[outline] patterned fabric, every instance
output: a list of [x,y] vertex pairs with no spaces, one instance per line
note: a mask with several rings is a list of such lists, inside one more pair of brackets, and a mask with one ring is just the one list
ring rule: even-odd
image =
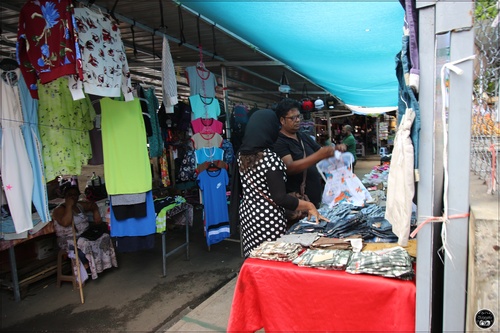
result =
[[413,260],[406,250],[399,246],[393,248],[376,251],[372,251],[353,253],[351,260],[346,269],[347,273],[358,274],[364,273],[389,277],[396,277],[401,279],[410,280],[413,278],[414,274],[412,262]]
[[82,68],[80,51],[77,45],[77,35],[74,25],[72,1],[68,0],[53,1],[41,0],[28,0],[20,11],[17,40],[17,56],[23,76],[33,98],[38,98],[37,78],[44,84],[66,75],[78,74],[79,78],[82,79]]
[[162,55],[162,62],[161,66],[162,72],[162,88],[163,100],[166,104],[168,108],[175,105],[178,103],[177,92],[177,81],[173,62],[168,41],[166,35],[163,36]]
[[265,260],[269,260],[287,262],[292,261],[297,258],[302,248],[299,244],[286,243],[282,242],[274,241],[265,241],[250,252],[250,258],[257,258]]
[[83,87],[86,93],[100,96],[115,97],[120,97],[122,92],[126,101],[133,100],[131,80],[127,59],[119,28],[112,20],[110,16],[95,12],[85,6],[74,10],[75,21],[78,28],[78,41],[81,52],[83,68]]
[[228,164],[232,164],[235,159],[233,146],[231,142],[229,140],[225,139],[224,138],[221,148],[223,149],[224,153],[223,161],[227,163]]
[[[311,247],[311,248],[316,249],[349,250],[353,249],[352,248],[351,243],[348,241],[344,239],[325,237],[321,237],[314,241],[313,243]],[[349,237],[352,238],[354,237]]]
[[[240,206],[239,214],[240,216],[243,247],[245,256],[249,255],[252,249],[266,241],[274,241],[286,233],[286,219],[284,215],[284,208],[275,206],[267,200],[254,188],[249,184],[253,184],[260,189],[263,194],[270,198],[270,191],[265,181],[266,173],[271,170],[279,170],[283,171],[283,180],[286,181],[286,167],[280,158],[273,152],[269,149],[265,149],[263,157],[256,165],[255,168],[241,175],[243,191],[243,197]],[[238,165],[241,164],[238,158]]]
[[[105,233],[94,242],[79,236],[90,225],[81,205],[76,204],[80,211],[79,213],[74,213],[74,222],[77,240],[77,246],[84,254],[89,263],[92,279],[97,279],[98,275],[97,274],[111,267],[118,267],[114,248],[109,234]],[[65,227],[61,225],[54,219],[54,224],[58,246],[62,249],[69,251],[69,246],[74,247],[72,227],[71,226]]]
[[196,174],[196,164],[195,151],[193,150],[187,150],[182,160],[179,172],[178,177],[180,181],[191,181],[196,180],[197,175]]
[[89,98],[73,101],[68,85],[68,78],[63,77],[46,84],[39,85],[39,126],[46,179],[50,181],[61,175],[81,175],[81,166],[87,164],[92,155],[89,134],[89,130],[93,128],[93,118],[95,114]]
[[303,234],[289,234],[283,235],[279,238],[276,240],[279,242],[290,243],[299,244],[304,247],[310,247],[315,240],[319,237],[319,233],[305,233]]
[[168,159],[167,152],[166,148],[163,148],[163,152],[161,157],[160,160],[161,176],[162,184],[166,187],[170,186],[171,182],[169,174]]
[[335,169],[328,169],[326,180],[322,196],[322,203],[332,207],[341,203],[349,203],[355,206],[363,206],[366,201],[371,201],[372,197],[366,188],[355,174],[350,170],[344,166],[342,161],[342,166]]
[[[193,220],[193,206],[187,203],[185,199],[180,196],[176,196],[174,202],[162,207],[156,217],[156,233],[164,233],[167,229],[167,220],[172,220],[176,224],[181,225],[185,225],[186,222],[189,222],[190,226],[192,226]],[[156,203],[157,199],[155,199],[155,207]],[[186,214],[188,215],[186,218]]]
[[299,266],[317,268],[321,269],[325,269],[344,270],[347,266],[349,262],[352,252],[348,250],[312,249],[308,249],[299,256],[299,257],[294,260],[293,259],[293,263]]

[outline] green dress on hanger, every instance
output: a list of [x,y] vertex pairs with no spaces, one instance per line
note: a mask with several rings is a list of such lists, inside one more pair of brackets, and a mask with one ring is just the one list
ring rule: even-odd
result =
[[61,175],[81,175],[82,165],[87,165],[92,155],[89,132],[93,127],[93,120],[95,112],[87,95],[84,99],[74,101],[69,90],[67,77],[62,77],[45,84],[38,83],[39,108],[38,112],[39,118],[39,128],[42,145],[42,152],[46,179],[50,181]]

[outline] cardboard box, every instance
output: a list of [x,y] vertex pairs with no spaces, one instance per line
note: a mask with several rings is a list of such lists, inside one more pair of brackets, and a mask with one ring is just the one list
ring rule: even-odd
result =
[[56,243],[56,239],[54,238],[45,238],[47,239],[37,240],[35,243],[35,250],[37,257],[38,261],[39,260],[45,259],[51,256],[55,256],[58,250],[58,247]]

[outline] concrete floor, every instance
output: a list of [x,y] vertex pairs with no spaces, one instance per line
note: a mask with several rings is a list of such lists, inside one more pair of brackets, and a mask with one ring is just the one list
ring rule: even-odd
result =
[[[162,276],[161,236],[157,235],[155,249],[132,253],[117,253],[119,267],[110,269],[102,273],[97,280],[88,281],[83,289],[84,293],[85,303],[81,304],[79,290],[72,290],[71,283],[64,283],[60,289],[55,286],[55,276],[32,286],[20,302],[14,301],[12,292],[5,290],[0,291],[1,307],[1,319],[0,328],[2,332],[67,332],[91,330],[95,332],[171,332],[201,331],[224,332],[226,327],[237,273],[243,262],[239,242],[224,241],[207,248],[200,217],[201,210],[195,208],[195,219],[193,228],[191,228],[190,259],[186,260],[184,250],[167,259],[167,277]],[[360,179],[379,163],[379,156],[370,158],[360,159],[355,168],[356,173]],[[183,229],[176,229],[169,232],[167,238],[167,249],[173,249],[184,242],[185,233]]]
[[[190,259],[187,261],[184,249],[167,258],[167,277],[162,276],[161,236],[157,235],[154,249],[131,253],[117,253],[119,267],[109,269],[100,274],[98,279],[87,281],[83,289],[85,303],[81,305],[79,290],[72,290],[72,283],[64,283],[57,289],[55,275],[30,286],[20,302],[15,302],[11,291],[1,290],[1,323],[0,328],[2,332],[24,332],[28,331],[47,332],[67,332],[91,330],[95,332],[155,332],[178,315],[184,310],[194,308],[235,277],[243,261],[239,242],[225,241],[213,245],[208,249],[204,235],[199,212],[195,212],[195,225],[191,228]],[[185,241],[185,229],[176,229],[168,232],[167,239],[167,250],[173,249]]]

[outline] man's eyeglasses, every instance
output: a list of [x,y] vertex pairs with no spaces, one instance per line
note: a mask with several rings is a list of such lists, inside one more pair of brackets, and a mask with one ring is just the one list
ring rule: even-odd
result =
[[303,118],[303,116],[301,115],[298,115],[294,116],[287,116],[283,118],[290,119],[293,121],[302,120]]

